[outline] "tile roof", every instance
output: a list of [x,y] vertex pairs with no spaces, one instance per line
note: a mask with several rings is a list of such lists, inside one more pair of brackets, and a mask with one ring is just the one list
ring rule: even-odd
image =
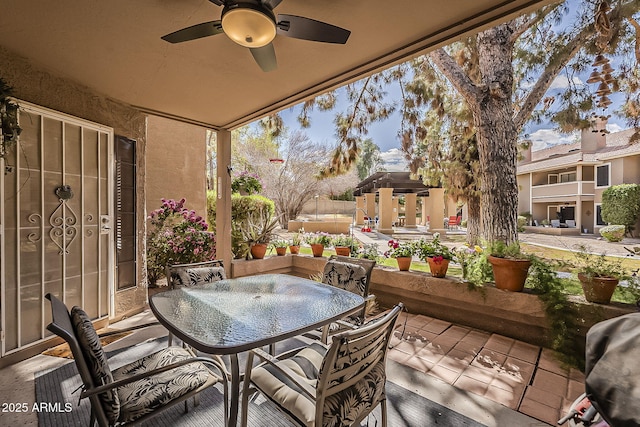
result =
[[531,161],[519,163],[517,170],[519,174],[532,172],[541,170],[573,166],[580,161],[584,164],[593,163],[604,160],[640,154],[640,143],[630,143],[631,137],[636,130],[633,128],[610,134],[606,136],[606,146],[597,150],[595,153],[584,153],[580,151],[581,147],[581,142],[576,142],[568,144],[561,144],[541,150],[531,152]]

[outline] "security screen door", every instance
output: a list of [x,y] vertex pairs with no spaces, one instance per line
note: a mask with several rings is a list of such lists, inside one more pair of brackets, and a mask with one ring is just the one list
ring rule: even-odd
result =
[[49,303],[44,297],[49,291],[65,301],[68,306],[79,305],[94,319],[108,316],[113,292],[114,250],[111,226],[113,212],[113,157],[113,131],[109,128],[27,104],[20,103],[19,123],[22,129],[18,144],[4,160],[5,173],[1,177],[2,206],[0,220],[2,224],[0,274],[1,285],[0,300],[0,314],[2,330],[2,356],[32,345],[51,335],[45,328],[51,319]]

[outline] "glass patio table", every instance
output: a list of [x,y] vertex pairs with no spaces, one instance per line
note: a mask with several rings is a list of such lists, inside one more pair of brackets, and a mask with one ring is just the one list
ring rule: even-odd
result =
[[229,426],[235,426],[237,422],[240,379],[238,353],[269,345],[320,327],[361,309],[365,301],[361,296],[311,280],[283,274],[268,274],[223,280],[196,286],[167,291],[153,295],[150,300],[150,307],[160,323],[187,344],[204,353],[230,356],[231,364],[230,411]]

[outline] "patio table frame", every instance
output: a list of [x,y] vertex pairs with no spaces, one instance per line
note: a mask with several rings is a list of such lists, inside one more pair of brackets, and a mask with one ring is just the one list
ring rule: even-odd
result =
[[239,406],[239,388],[242,377],[239,370],[238,354],[256,348],[273,345],[278,342],[321,327],[362,309],[366,301],[361,296],[308,279],[284,274],[267,274],[223,280],[197,286],[167,291],[153,295],[150,299],[150,307],[160,323],[185,343],[204,353],[230,356],[231,376],[229,426],[236,426]]

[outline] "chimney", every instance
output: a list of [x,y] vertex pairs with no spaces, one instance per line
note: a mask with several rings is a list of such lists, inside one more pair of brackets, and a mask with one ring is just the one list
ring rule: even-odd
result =
[[593,153],[600,149],[604,148],[606,145],[606,133],[607,118],[603,117],[594,117],[591,121],[591,127],[581,130],[581,151],[585,153]]

